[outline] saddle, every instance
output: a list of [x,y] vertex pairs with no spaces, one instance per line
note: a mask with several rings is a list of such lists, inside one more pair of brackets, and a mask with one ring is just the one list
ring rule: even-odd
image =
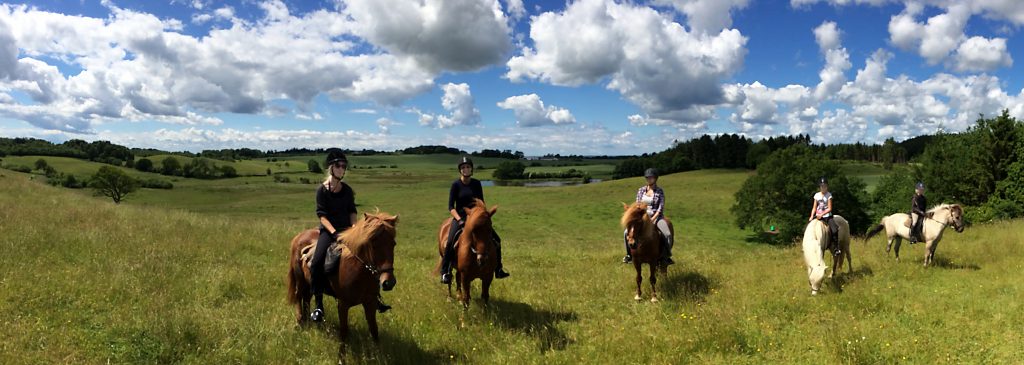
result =
[[[328,247],[324,263],[324,273],[327,274],[335,273],[339,267],[341,254],[341,248],[336,241]],[[312,271],[311,262],[315,249],[315,242],[301,249],[301,260],[304,265]]]

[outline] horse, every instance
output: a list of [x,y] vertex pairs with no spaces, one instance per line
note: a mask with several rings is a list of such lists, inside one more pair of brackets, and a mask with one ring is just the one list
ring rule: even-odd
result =
[[[931,264],[939,242],[943,236],[943,232],[948,226],[953,225],[958,234],[964,231],[963,214],[963,208],[957,204],[947,204],[943,203],[927,211],[922,224],[922,233],[926,245],[925,256],[923,265],[927,266]],[[887,241],[886,253],[889,253],[895,242],[895,257],[899,262],[899,251],[903,239],[910,239],[910,228],[906,225],[911,217],[905,213],[897,213],[882,218],[879,224],[868,231],[866,239],[870,239],[885,228]]]
[[[816,219],[806,225],[802,243],[802,247],[808,274],[808,279],[811,289],[811,295],[817,295],[828,268],[825,264],[824,253],[828,238],[828,226],[825,222]],[[838,256],[833,253],[833,270],[828,276],[831,280],[842,267],[844,258],[847,260],[848,273],[852,272],[852,257],[849,246],[850,240],[850,234],[849,223],[842,217],[837,215],[832,218],[839,227],[838,238],[841,252]]]
[[[481,298],[486,306],[489,300],[489,288],[492,281],[497,264],[496,250],[497,246],[493,239],[492,217],[496,214],[497,206],[488,209],[483,201],[475,198],[475,202],[471,207],[463,208],[467,215],[463,231],[456,242],[455,283],[458,293],[458,299],[463,305],[464,309],[468,309],[470,298],[470,285],[473,280],[480,279],[482,283]],[[440,225],[438,235],[438,247],[440,257],[434,271],[435,276],[440,274],[446,244],[452,219],[447,217]],[[451,298],[451,284],[448,284],[448,298]]]
[[[620,222],[621,226],[626,230],[626,241],[630,248],[630,252],[636,273],[636,280],[637,290],[634,299],[638,301],[642,300],[642,264],[649,264],[650,268],[651,298],[652,303],[658,303],[656,288],[657,279],[656,272],[659,266],[663,274],[667,272],[667,268],[659,264],[661,256],[661,244],[662,238],[658,229],[647,213],[647,204],[637,202],[630,205],[623,203],[624,212]],[[668,224],[670,230],[674,235],[674,228],[668,218],[663,218]]]
[[[338,354],[342,354],[349,334],[348,312],[351,307],[362,304],[370,333],[374,342],[379,342],[378,329],[376,318],[379,290],[390,291],[396,286],[396,278],[394,272],[394,251],[398,216],[392,216],[378,211],[372,214],[364,212],[364,219],[341,233],[338,243],[341,253],[337,273],[327,276],[328,285],[325,289],[325,294],[336,297],[339,318],[341,346]],[[287,299],[289,303],[296,306],[296,320],[301,327],[307,323],[312,292],[310,283],[311,273],[307,262],[315,247],[320,232],[316,229],[309,229],[301,232],[292,239],[287,280]]]

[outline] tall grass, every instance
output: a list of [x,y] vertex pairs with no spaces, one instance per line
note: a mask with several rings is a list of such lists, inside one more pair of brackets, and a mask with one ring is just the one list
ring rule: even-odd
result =
[[[377,347],[369,341],[362,312],[352,310],[353,338],[348,360],[370,363],[506,363],[529,364],[608,363],[911,363],[1019,363],[1024,323],[1020,301],[1023,224],[1017,221],[970,227],[962,234],[948,233],[938,250],[935,267],[922,268],[923,245],[904,246],[902,263],[885,255],[882,239],[853,242],[853,274],[844,274],[811,298],[798,247],[769,247],[748,243],[746,233],[735,228],[727,208],[747,172],[699,171],[662,177],[668,197],[667,215],[677,224],[676,264],[659,281],[660,304],[633,301],[633,268],[617,263],[622,255],[619,202],[632,200],[640,179],[561,188],[490,187],[486,192],[488,203],[501,205],[494,221],[505,242],[505,262],[513,277],[493,284],[491,306],[485,309],[475,300],[467,312],[445,299],[445,290],[430,273],[436,261],[436,228],[445,215],[447,181],[419,176],[354,174],[350,177],[363,211],[376,206],[400,215],[397,254],[398,287],[384,297],[395,309],[379,317],[382,340]],[[0,171],[0,323],[0,363],[335,363],[337,314],[329,308],[327,326],[302,330],[294,327],[293,309],[284,303],[284,286],[288,241],[299,230],[313,225],[311,187],[233,179],[232,186],[210,184],[147,192],[119,207],[85,193],[49,187],[18,173]],[[213,203],[177,194],[206,190]],[[229,198],[251,196],[236,204]],[[645,272],[644,293],[650,294]]]

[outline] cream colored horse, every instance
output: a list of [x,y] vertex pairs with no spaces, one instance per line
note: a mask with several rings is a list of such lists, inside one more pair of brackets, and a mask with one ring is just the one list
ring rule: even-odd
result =
[[[943,236],[943,231],[952,224],[957,232],[962,232],[964,228],[963,219],[963,210],[961,206],[956,204],[940,204],[927,212],[922,228],[922,232],[926,249],[924,261],[924,266],[931,264],[938,244]],[[879,224],[870,230],[867,235],[866,240],[871,238],[885,228],[888,243],[886,248],[887,254],[895,246],[895,252],[896,260],[899,261],[899,251],[903,239],[910,240],[910,228],[906,225],[910,218],[908,214],[902,213],[897,213],[882,218]]]
[[[812,295],[816,295],[819,290],[827,269],[824,259],[824,251],[828,242],[827,224],[818,220],[813,220],[806,225],[802,246]],[[850,252],[850,231],[848,222],[842,216],[833,216],[835,221],[839,227],[838,237],[841,250],[840,256],[833,255],[833,270],[828,277],[833,278],[836,273],[841,270],[844,257],[847,261],[848,272],[852,272],[852,258]]]

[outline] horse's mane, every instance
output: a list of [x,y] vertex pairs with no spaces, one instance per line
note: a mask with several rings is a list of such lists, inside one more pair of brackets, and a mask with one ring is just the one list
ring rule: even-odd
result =
[[641,203],[634,203],[625,210],[620,222],[621,226],[624,228],[628,228],[632,224],[637,221],[641,221],[646,213],[647,208],[645,204]]
[[944,203],[937,205],[925,212],[928,218],[933,218],[936,213],[941,210],[948,209],[951,211],[955,209],[959,209],[960,206],[957,204],[952,204]]
[[396,216],[392,216],[377,209],[372,213],[366,213],[365,219],[359,221],[348,229],[342,232],[341,239],[350,249],[358,253],[371,246],[373,241],[380,233],[385,232],[394,238],[395,232],[395,226],[389,222],[396,218]]
[[478,199],[474,199],[474,204],[470,207],[466,209],[467,216],[466,217],[466,223],[463,229],[464,232],[474,232],[480,226],[490,223],[490,217],[486,214],[487,210],[484,201]]

